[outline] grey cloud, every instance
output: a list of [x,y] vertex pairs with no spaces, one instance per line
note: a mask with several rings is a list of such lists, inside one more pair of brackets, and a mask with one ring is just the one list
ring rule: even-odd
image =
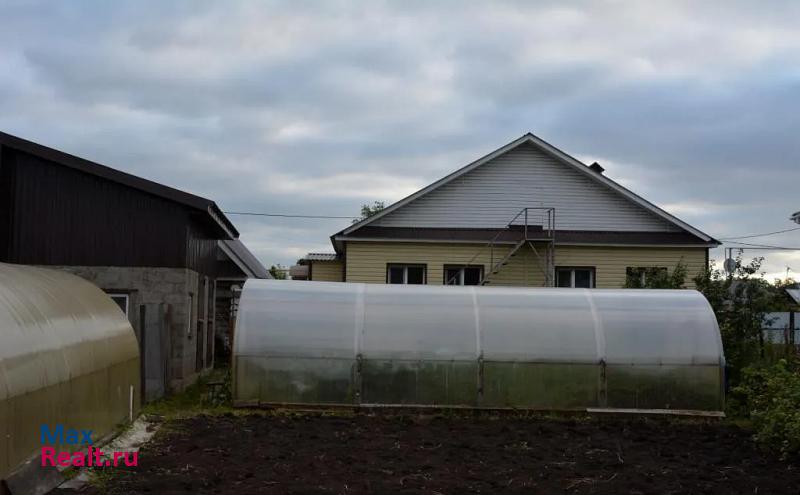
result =
[[[255,2],[11,2],[4,6],[5,27],[0,33],[0,129],[215,199],[224,209],[295,213],[356,214],[362,199],[354,195],[300,194],[276,181],[335,183],[360,191],[359,172],[424,185],[530,130],[568,152],[605,161],[609,176],[629,181],[634,190],[659,204],[672,205],[680,216],[716,236],[781,229],[789,213],[800,209],[796,191],[800,178],[796,117],[800,108],[800,80],[794,60],[800,60],[799,7],[796,2],[614,2],[366,2]],[[348,222],[234,218],[243,235],[267,264],[293,262],[299,250],[326,247],[328,236]],[[789,234],[772,242],[800,245],[800,237]]]

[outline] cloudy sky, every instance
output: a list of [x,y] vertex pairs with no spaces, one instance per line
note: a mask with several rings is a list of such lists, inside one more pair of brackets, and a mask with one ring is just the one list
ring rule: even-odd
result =
[[[356,215],[362,202],[393,201],[529,131],[586,161],[600,161],[607,175],[710,234],[722,238],[799,227],[787,220],[800,203],[800,2],[655,2],[468,2],[462,1],[334,2],[208,2],[116,1],[46,2],[1,0],[4,26],[0,33],[0,130],[214,199],[223,210],[319,215]],[[328,236],[350,221],[232,217],[244,240],[265,264],[290,264],[307,251],[331,251]],[[769,276],[785,275],[787,265],[800,277],[800,251],[766,252]],[[800,230],[741,242],[800,247]]]

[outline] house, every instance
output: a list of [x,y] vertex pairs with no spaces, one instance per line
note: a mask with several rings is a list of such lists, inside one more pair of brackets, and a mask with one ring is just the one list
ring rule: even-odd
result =
[[[182,389],[213,366],[217,283],[218,273],[233,274],[240,280],[247,276],[264,276],[263,268],[238,240],[238,231],[213,201],[107,167],[0,132],[0,262],[44,266],[65,270],[87,279],[108,293],[127,316],[137,335],[141,351],[143,396],[148,401],[169,391]],[[238,271],[221,271],[232,263]]]
[[[335,281],[343,281],[345,276],[344,269],[344,264],[338,254],[334,253],[310,253],[302,259],[298,260],[298,264],[290,268],[290,274],[293,280]],[[314,272],[312,275],[312,264],[314,268]]]
[[800,345],[800,305],[800,284],[794,284],[785,288],[785,302],[787,311],[771,312],[764,314],[762,332],[765,340],[777,344]]
[[374,215],[333,234],[331,238],[335,253],[310,255],[299,262],[307,268],[309,280],[405,284],[505,285],[619,288],[630,278],[640,281],[649,273],[671,269],[682,262],[688,269],[687,285],[691,286],[691,278],[707,266],[709,249],[721,243],[608,178],[599,164],[586,165],[552,145],[529,133],[397,202]]
[[788,312],[773,312],[765,313],[764,316],[762,332],[764,341],[770,342],[774,344],[796,345],[800,344],[800,313],[790,311]]

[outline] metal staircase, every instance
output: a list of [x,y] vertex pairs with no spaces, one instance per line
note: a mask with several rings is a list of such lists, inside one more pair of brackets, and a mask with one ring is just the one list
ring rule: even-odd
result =
[[[490,251],[490,270],[481,278],[480,285],[490,284],[493,276],[498,274],[504,266],[528,246],[535,255],[537,263],[544,276],[544,285],[548,287],[554,286],[555,277],[554,258],[555,224],[555,209],[551,207],[526,207],[514,216],[504,229],[499,230],[484,248],[488,247]],[[496,247],[502,234],[509,232],[520,232],[520,237],[509,251],[495,263],[494,257]],[[540,254],[534,243],[539,244],[544,253]],[[534,218],[542,223],[530,224],[531,218]],[[527,277],[527,272],[523,275]],[[478,254],[473,259],[477,258]]]
[[512,257],[514,257],[519,249],[526,245],[526,241],[524,239],[517,242],[511,250],[499,261],[496,264],[492,263],[492,268],[490,274],[496,274],[502,266],[505,266]]

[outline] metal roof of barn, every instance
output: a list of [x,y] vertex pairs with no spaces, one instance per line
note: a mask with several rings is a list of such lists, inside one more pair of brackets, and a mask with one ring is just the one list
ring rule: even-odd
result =
[[219,240],[218,244],[220,248],[230,260],[246,274],[248,278],[269,279],[273,278],[265,267],[247,248],[238,238],[233,240]]
[[152,181],[54,149],[8,134],[0,131],[0,145],[20,150],[24,152],[82,172],[106,179],[183,205],[203,212],[231,239],[237,238],[239,234],[235,227],[219,208],[214,201]]

